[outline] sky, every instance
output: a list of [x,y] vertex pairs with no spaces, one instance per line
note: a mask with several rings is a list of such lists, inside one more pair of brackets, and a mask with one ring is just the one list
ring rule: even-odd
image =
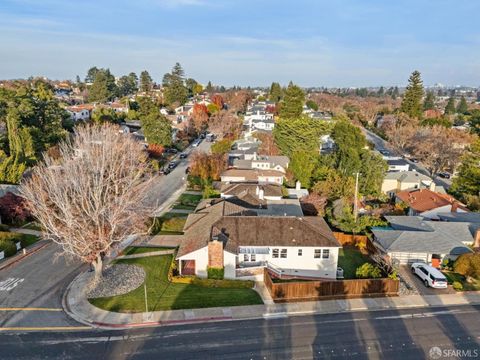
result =
[[480,28],[478,24],[480,0],[193,0],[0,0],[0,79],[24,78],[31,76],[46,76],[53,79],[74,79],[78,74],[82,79],[91,66],[108,68],[117,76],[146,69],[157,82],[177,62],[181,63],[187,75],[204,84],[210,80],[216,85],[268,86],[273,80],[286,85],[290,80],[302,86],[348,87],[405,85],[411,72],[419,69],[426,85],[436,84],[480,86]]

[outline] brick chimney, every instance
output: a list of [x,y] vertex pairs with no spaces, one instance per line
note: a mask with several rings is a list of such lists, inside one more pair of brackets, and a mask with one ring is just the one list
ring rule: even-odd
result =
[[480,228],[476,230],[474,238],[474,248],[480,248]]
[[223,248],[223,242],[217,240],[213,240],[208,243],[208,266],[211,267],[222,268],[224,267]]
[[458,206],[458,202],[456,201],[454,201],[451,206],[451,212],[453,213],[457,212]]

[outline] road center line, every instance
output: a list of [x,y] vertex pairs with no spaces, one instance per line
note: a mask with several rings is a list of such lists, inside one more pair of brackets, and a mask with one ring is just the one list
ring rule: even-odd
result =
[[29,308],[13,307],[11,308],[0,308],[0,311],[43,311],[60,312],[64,310],[60,308],[39,308],[33,307]]

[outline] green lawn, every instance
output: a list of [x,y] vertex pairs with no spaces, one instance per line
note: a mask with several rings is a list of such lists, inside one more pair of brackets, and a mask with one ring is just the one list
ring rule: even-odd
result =
[[[167,278],[169,267],[172,259],[172,255],[164,255],[135,259],[118,260],[118,263],[127,264],[134,264],[142,266],[145,270],[147,274],[146,280],[149,311],[181,309],[246,305],[261,304],[263,303],[259,295],[253,289],[219,288],[209,288],[190,284],[170,283]],[[103,309],[116,312],[141,312],[145,310],[144,293],[144,287],[142,286],[129,293],[114,297],[90,299],[89,301],[94,305]]]
[[445,276],[446,277],[449,284],[451,284],[456,281],[460,282],[463,286],[463,290],[468,291],[480,291],[480,280],[474,278],[474,282],[470,283],[466,283],[466,278],[462,275],[454,272],[446,271],[442,271],[442,272]]
[[123,251],[123,255],[129,255],[146,253],[158,251],[169,250],[174,250],[174,248],[168,247],[143,247],[129,246]]
[[34,222],[30,222],[22,226],[22,228],[27,229],[33,230],[42,231],[42,229],[40,225]]
[[177,200],[174,206],[172,207],[175,209],[194,210],[198,204],[202,199],[202,195],[190,194],[182,194]]
[[6,232],[0,231],[0,251],[4,251],[5,257],[14,256],[17,252],[15,243],[19,241],[21,242],[21,247],[24,248],[33,244],[39,240],[38,236],[32,235],[13,232]]
[[360,266],[367,262],[371,262],[370,258],[366,255],[362,254],[357,248],[345,246],[341,249],[339,249],[338,264],[339,267],[343,268],[344,272],[344,279],[356,279],[356,269]]
[[154,222],[154,226],[152,227],[151,234],[154,235],[179,235],[183,234],[183,228],[187,218],[186,214],[170,213],[166,213],[161,217],[155,218]]

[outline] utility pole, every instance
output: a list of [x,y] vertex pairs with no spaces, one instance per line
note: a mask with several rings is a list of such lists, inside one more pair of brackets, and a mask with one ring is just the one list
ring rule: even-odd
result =
[[357,172],[356,175],[355,187],[354,202],[354,219],[355,223],[357,222],[358,212],[358,207],[357,203],[358,199],[358,192],[359,174],[361,173]]

